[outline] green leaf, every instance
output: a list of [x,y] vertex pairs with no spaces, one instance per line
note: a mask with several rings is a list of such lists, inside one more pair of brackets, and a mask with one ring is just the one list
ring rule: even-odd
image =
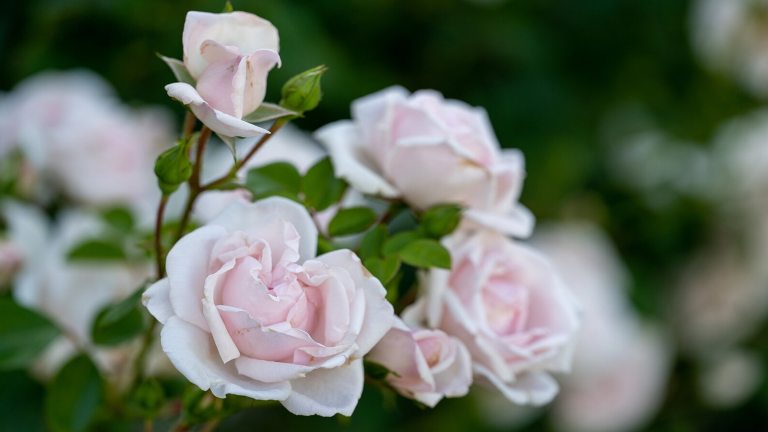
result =
[[303,190],[305,197],[306,205],[317,211],[321,211],[340,201],[348,185],[343,180],[336,178],[330,158],[326,157],[309,169],[303,179]]
[[223,13],[230,13],[234,11],[234,8],[232,4],[229,0],[227,0],[225,3],[223,10]]
[[397,234],[385,241],[382,251],[385,256],[398,253],[409,244],[423,238],[423,234],[417,231],[405,231]]
[[384,225],[378,225],[369,231],[363,238],[360,245],[358,254],[360,258],[364,260],[368,258],[377,257],[381,256],[383,245],[387,237],[387,227]]
[[331,236],[341,236],[359,233],[365,231],[375,223],[377,219],[377,214],[371,209],[367,207],[351,207],[339,210],[330,222],[328,227],[328,231]]
[[120,244],[101,239],[89,239],[73,247],[68,253],[67,258],[73,261],[79,260],[82,261],[99,261],[122,260],[126,258],[125,252]]
[[45,399],[45,411],[48,424],[51,430],[55,432],[71,432],[86,431],[96,415],[103,401],[103,387],[101,378],[95,364],[85,355],[79,355],[68,362],[59,372],[50,386]]
[[123,232],[129,232],[134,228],[135,224],[134,218],[132,212],[128,209],[124,207],[113,207],[115,208],[108,209],[102,213],[103,219],[111,226],[117,230]]
[[462,207],[452,204],[446,204],[432,207],[425,211],[422,217],[421,222],[422,229],[424,229],[428,236],[438,239],[453,232],[458,226],[461,220]]
[[400,267],[401,263],[400,259],[396,255],[391,255],[384,258],[372,257],[364,260],[364,265],[382,284],[386,284],[393,279]]
[[322,75],[327,71],[327,66],[321,65],[303,72],[293,77],[286,82],[282,89],[282,98],[279,104],[285,108],[296,112],[302,114],[315,108],[319,103],[322,97],[321,82]]
[[99,345],[111,346],[116,345],[131,339],[142,332],[146,326],[146,322],[143,309],[140,304],[140,299],[144,290],[143,287],[127,298],[115,304],[109,305],[105,307],[99,312],[94,320],[91,330],[91,334],[93,342]]
[[299,113],[285,108],[279,105],[270,103],[263,102],[256,110],[242,118],[245,121],[251,123],[261,123],[285,117],[295,117],[299,115]]
[[449,252],[437,241],[430,239],[420,239],[407,244],[403,249],[399,251],[399,255],[403,262],[418,267],[434,267],[450,269],[451,265],[451,257]]
[[335,245],[331,241],[327,239],[322,237],[318,237],[317,244],[317,255],[322,255],[322,254],[336,250]]
[[14,371],[0,371],[0,401],[3,401],[0,410],[0,431],[45,432],[45,425],[43,419],[43,398],[45,394],[45,390],[42,385],[30,377],[26,370],[16,370]]
[[59,335],[59,331],[53,323],[41,315],[17,304],[9,298],[4,297],[0,299],[0,369],[10,369],[26,367]]
[[255,199],[276,195],[291,195],[296,196],[300,192],[301,186],[301,176],[297,169],[292,164],[285,162],[277,162],[255,168],[248,171],[246,179],[246,186],[253,194]]
[[172,58],[164,56],[158,53],[157,56],[168,65],[176,79],[180,82],[186,83],[195,86],[196,84],[195,79],[191,75],[182,61]]

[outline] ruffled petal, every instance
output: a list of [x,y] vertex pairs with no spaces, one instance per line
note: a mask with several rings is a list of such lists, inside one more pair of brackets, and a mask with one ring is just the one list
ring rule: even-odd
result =
[[318,369],[307,375],[307,377],[291,381],[292,393],[287,399],[281,402],[291,413],[298,415],[318,415],[328,417],[338,414],[351,416],[362,393],[364,381],[364,374],[362,360],[358,359],[347,365],[331,369]]

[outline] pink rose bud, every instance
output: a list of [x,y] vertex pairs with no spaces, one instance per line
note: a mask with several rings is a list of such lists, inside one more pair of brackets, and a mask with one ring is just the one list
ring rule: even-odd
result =
[[406,397],[414,399],[432,408],[444,397],[458,397],[466,395],[472,380],[471,360],[466,347],[458,340],[447,335],[440,330],[412,329],[398,319],[393,327],[368,355],[368,359],[385,367],[392,372],[386,376],[387,382],[400,393]]
[[227,136],[253,136],[267,132],[240,119],[257,109],[264,99],[268,72],[281,61],[278,52],[279,39],[277,30],[270,22],[255,15],[243,12],[235,12],[218,14],[192,11],[187,14],[183,35],[184,64],[190,74],[196,81],[196,88],[187,83],[176,83],[165,86],[169,95],[190,107],[200,120],[217,133]]
[[162,347],[176,368],[193,383],[219,397],[236,394],[262,400],[279,400],[290,412],[301,415],[351,415],[362,392],[364,376],[362,359],[393,325],[393,308],[386,300],[383,285],[365,270],[358,258],[349,250],[338,250],[315,258],[317,231],[305,207],[283,198],[270,198],[253,203],[235,202],[209,223],[182,238],[170,251],[167,258],[168,277],[152,285],[144,295],[145,306],[164,326],[161,335]]
[[352,121],[337,122],[318,130],[317,136],[327,147],[333,160],[336,173],[362,192],[387,197],[400,197],[416,208],[425,209],[436,204],[455,203],[468,207],[465,215],[468,220],[517,236],[528,236],[533,226],[533,215],[517,202],[521,191],[524,174],[523,154],[515,150],[501,150],[484,110],[453,100],[446,100],[437,92],[424,90],[411,94],[399,87],[393,87],[356,100],[352,105]]
[[557,392],[558,385],[548,372],[566,371],[570,368],[572,351],[579,322],[575,301],[547,260],[531,248],[489,231],[471,235],[458,233],[445,240],[446,247],[451,251],[453,263],[452,271],[433,269],[425,279],[425,295],[404,315],[417,319],[425,319],[430,327],[438,328],[459,339],[466,345],[472,357],[475,377],[494,385],[509,399],[515,403],[540,405],[550,402]]

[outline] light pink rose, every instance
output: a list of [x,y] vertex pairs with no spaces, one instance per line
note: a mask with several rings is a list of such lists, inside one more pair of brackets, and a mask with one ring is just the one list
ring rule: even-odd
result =
[[410,328],[398,318],[393,327],[368,355],[367,359],[382,365],[391,371],[385,380],[403,396],[414,399],[430,407],[434,407],[443,397],[458,397],[466,395],[472,380],[471,360],[466,347],[458,340],[447,335],[439,330]]
[[443,241],[452,254],[452,271],[434,269],[425,277],[423,297],[404,314],[411,319],[424,318],[430,327],[438,328],[464,342],[472,357],[475,378],[494,384],[509,400],[519,404],[541,405],[549,402],[557,393],[558,385],[548,372],[567,371],[570,367],[572,350],[579,322],[575,302],[554,269],[544,257],[532,249],[494,233],[480,232],[471,236],[460,232]]
[[533,224],[533,215],[517,202],[521,191],[524,174],[524,160],[520,152],[515,150],[501,150],[493,132],[485,111],[455,100],[445,100],[438,92],[423,90],[410,95],[402,88],[392,87],[357,100],[352,105],[352,121],[335,122],[317,131],[317,138],[326,145],[333,160],[336,173],[362,192],[390,197],[401,197],[411,205],[422,209],[441,203],[458,203],[469,207],[465,214],[468,220],[514,235],[523,237],[530,234]]
[[209,389],[218,397],[235,394],[262,400],[279,400],[290,412],[301,415],[351,415],[362,392],[364,375],[361,359],[393,325],[393,308],[386,300],[383,285],[365,270],[357,257],[349,250],[338,250],[315,258],[317,231],[306,209],[285,198],[270,198],[253,203],[233,203],[214,220],[184,237],[169,252],[167,260],[168,277],[151,286],[144,295],[145,304],[153,315],[164,324],[160,339],[164,350],[178,370],[201,389]]
[[269,71],[281,62],[278,52],[279,39],[277,30],[271,23],[255,15],[243,12],[222,13],[218,14],[192,11],[187,14],[183,34],[184,65],[196,83],[195,87],[187,83],[174,83],[165,87],[169,95],[187,105],[201,121],[214,131],[225,136],[254,136],[268,132],[241,119],[256,110],[263,101],[266,89],[266,78]]

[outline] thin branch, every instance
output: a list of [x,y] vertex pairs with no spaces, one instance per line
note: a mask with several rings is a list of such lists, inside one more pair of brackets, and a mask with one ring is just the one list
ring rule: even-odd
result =
[[165,272],[163,255],[164,253],[162,243],[162,230],[165,210],[170,196],[163,194],[158,207],[155,224],[155,236],[154,241],[156,261],[157,280],[164,278]]

